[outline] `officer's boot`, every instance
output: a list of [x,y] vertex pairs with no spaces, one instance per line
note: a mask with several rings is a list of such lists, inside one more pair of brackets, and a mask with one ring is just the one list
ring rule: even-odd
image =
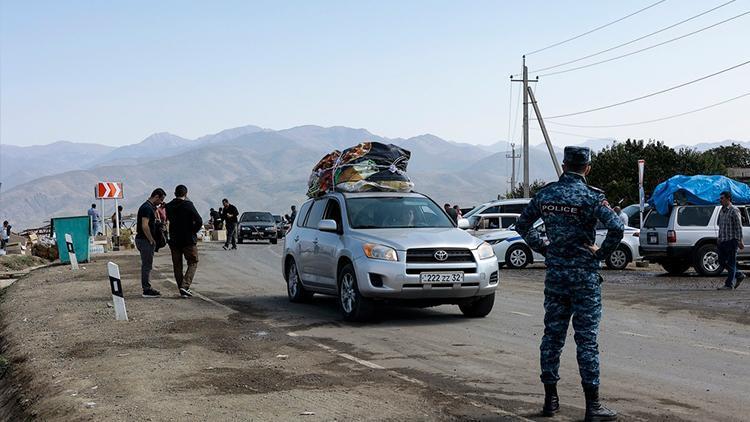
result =
[[542,411],[542,415],[546,417],[551,417],[555,415],[559,410],[559,399],[557,391],[556,384],[544,384],[545,392],[545,397],[544,406]]
[[585,395],[586,405],[585,422],[613,421],[617,420],[617,413],[601,405],[599,398],[599,390],[598,385],[588,384],[583,384],[583,387]]

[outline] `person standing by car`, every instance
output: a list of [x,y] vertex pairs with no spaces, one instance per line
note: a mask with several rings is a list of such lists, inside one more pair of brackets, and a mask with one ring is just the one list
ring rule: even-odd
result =
[[291,207],[291,213],[288,217],[288,219],[287,219],[290,225],[294,222],[295,217],[296,219],[297,212],[296,207],[297,206],[293,205]]
[[223,247],[224,250],[228,250],[231,241],[231,249],[236,249],[238,217],[239,212],[234,205],[230,204],[229,200],[225,198],[222,200],[223,208],[223,214],[222,216],[224,221],[227,234],[226,242]]
[[722,206],[720,210],[717,223],[719,228],[718,237],[718,250],[720,263],[726,267],[728,275],[724,285],[717,290],[728,290],[737,289],[746,276],[741,272],[737,271],[736,264],[738,249],[744,249],[742,226],[741,218],[739,209],[732,204],[732,196],[731,192],[725,191],[720,194],[720,202]]
[[457,204],[453,207],[456,213],[457,217],[456,221],[460,220],[459,219],[463,218],[463,216],[460,208]]
[[5,250],[9,241],[11,232],[11,226],[7,220],[3,221],[2,228],[0,232],[0,249]]
[[447,203],[444,204],[444,209],[445,211],[454,223],[457,223],[458,217],[456,210]]
[[[193,293],[190,289],[198,264],[197,235],[203,224],[202,219],[191,201],[187,199],[187,187],[179,184],[175,189],[175,198],[166,205],[166,213],[169,224],[169,245],[171,253],[174,274],[180,295],[184,298],[192,297]],[[187,263],[187,269],[183,275],[183,256]]]
[[[546,392],[542,415],[553,416],[559,409],[559,399],[556,386],[559,379],[560,356],[565,342],[568,325],[571,318],[575,332],[578,365],[586,400],[585,421],[608,421],[616,419],[616,412],[608,409],[599,403],[599,356],[597,339],[601,314],[601,277],[598,273],[600,262],[618,246],[623,236],[623,224],[609,206],[602,191],[587,185],[585,177],[590,171],[590,149],[585,147],[565,147],[564,152],[563,174],[558,181],[547,185],[539,191],[523,211],[516,224],[516,230],[532,249],[545,256],[547,268],[544,293],[545,329],[540,348],[541,378]],[[597,221],[601,221],[607,229],[607,235],[600,248],[595,247]],[[533,225],[540,217],[545,223],[548,242],[544,241],[541,234]]]
[[156,244],[155,236],[156,230],[156,207],[163,202],[166,196],[166,192],[161,188],[157,188],[152,192],[150,197],[142,204],[137,213],[137,231],[135,242],[137,248],[140,254],[141,262],[141,280],[144,298],[152,298],[161,297],[160,292],[152,288],[150,281],[150,275],[153,265],[153,260]]

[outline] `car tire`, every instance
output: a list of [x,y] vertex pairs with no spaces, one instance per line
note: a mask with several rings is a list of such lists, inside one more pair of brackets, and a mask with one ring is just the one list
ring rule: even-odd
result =
[[347,264],[340,271],[338,277],[338,303],[345,321],[360,322],[369,320],[372,316],[374,305],[371,300],[362,296],[359,290],[355,271],[352,264]]
[[306,290],[302,284],[299,275],[296,264],[296,262],[292,261],[289,266],[287,273],[287,290],[289,301],[295,303],[303,303],[308,301],[313,297],[313,293]]
[[695,255],[694,266],[695,270],[700,274],[704,276],[719,276],[725,267],[719,263],[718,256],[718,249],[716,244],[705,244],[698,249]]
[[524,245],[520,244],[515,244],[517,245],[513,245],[507,250],[505,258],[505,262],[508,267],[512,269],[523,269],[531,262],[532,258],[532,254],[530,249]]
[[613,252],[608,255],[605,261],[607,268],[614,270],[621,270],[625,269],[632,259],[629,250],[624,245],[619,245]]
[[666,261],[659,264],[671,275],[680,275],[686,272],[691,266],[690,261]]
[[479,318],[486,317],[490,313],[493,308],[495,300],[495,293],[491,294],[458,305],[464,316],[470,318]]
[[278,239],[274,238],[272,238],[271,240],[270,238],[270,243],[272,244],[276,244],[278,243]]

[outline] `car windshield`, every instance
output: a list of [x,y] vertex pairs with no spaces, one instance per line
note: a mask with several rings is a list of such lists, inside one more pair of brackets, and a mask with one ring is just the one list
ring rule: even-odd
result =
[[478,212],[479,210],[484,208],[484,207],[489,204],[483,204],[475,207],[470,211],[462,216],[464,217],[462,218],[468,218],[472,216]]
[[421,197],[369,197],[365,198],[346,198],[347,212],[351,227],[355,229],[406,228],[448,228],[455,227],[453,223],[439,206],[427,198]]
[[241,215],[240,222],[266,222],[273,223],[274,221],[273,217],[270,213],[258,212],[246,212]]

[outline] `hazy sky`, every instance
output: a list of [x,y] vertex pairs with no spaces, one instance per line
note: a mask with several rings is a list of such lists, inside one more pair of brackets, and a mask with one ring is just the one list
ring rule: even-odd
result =
[[[651,4],[656,0],[603,1],[551,0],[536,2],[486,1],[315,1],[137,1],[115,2],[67,1],[1,1],[0,15],[0,143],[26,145],[65,140],[118,145],[137,142],[154,132],[167,131],[190,138],[249,123],[276,129],[306,124],[358,126],[387,137],[407,137],[429,132],[450,140],[474,143],[490,143],[509,138],[509,106],[514,117],[519,86],[510,94],[509,74],[519,72],[522,54],[592,29]],[[537,88],[543,114],[550,116],[607,105],[680,84],[750,60],[750,14],[688,38],[623,59],[566,74],[542,78]],[[549,129],[577,135],[552,134],[555,144],[578,143],[587,137],[656,138],[672,145],[729,139],[750,140],[749,97],[689,116],[646,125],[603,129],[561,127],[549,123]],[[618,124],[652,119],[695,109],[750,92],[750,65],[668,93],[607,110],[553,121],[585,125]],[[574,59],[644,35],[726,2],[722,0],[667,0],[653,8],[591,35],[528,57],[530,70]],[[738,0],[711,13],[650,38],[578,64],[615,56],[685,34],[750,10],[750,0]],[[517,124],[510,122],[510,132],[520,142],[520,112]],[[531,130],[533,144],[542,141],[538,131]]]

